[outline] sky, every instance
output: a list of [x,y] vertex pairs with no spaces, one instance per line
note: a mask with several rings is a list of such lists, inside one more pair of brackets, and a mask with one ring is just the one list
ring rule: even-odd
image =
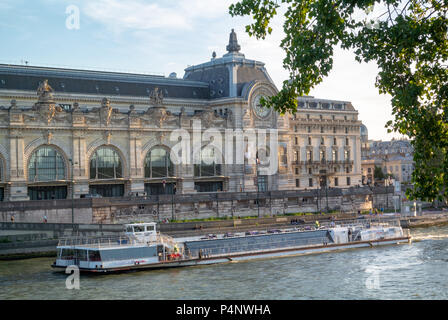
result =
[[[209,61],[214,50],[218,56],[225,55],[231,29],[235,29],[242,52],[247,58],[264,62],[269,74],[279,90],[283,81],[288,78],[288,73],[283,68],[284,53],[279,46],[283,35],[281,15],[273,20],[273,33],[264,40],[251,39],[245,32],[245,26],[251,22],[249,17],[231,17],[227,7],[236,0],[83,0],[0,0],[0,63],[23,64],[25,60],[31,65],[158,74],[168,75],[175,71],[178,77],[183,77],[185,67]],[[370,140],[389,140],[399,135],[388,134],[384,126],[387,121],[392,119],[390,96],[380,95],[374,85],[378,69],[374,63],[358,63],[351,52],[336,48],[333,69],[328,77],[309,94],[317,98],[351,101],[359,113],[359,118],[368,128]]]

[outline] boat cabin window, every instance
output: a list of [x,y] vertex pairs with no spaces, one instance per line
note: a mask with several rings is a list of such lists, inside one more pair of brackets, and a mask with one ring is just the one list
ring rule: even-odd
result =
[[154,231],[154,226],[153,225],[150,225],[146,226],[146,231]]
[[127,226],[126,231],[126,232],[131,233],[133,232],[133,227],[131,226]]
[[80,249],[76,249],[75,251],[76,257],[79,261],[87,261],[87,250]]
[[89,250],[89,261],[101,261],[101,259],[100,254],[98,250]]
[[133,229],[134,227],[134,232],[144,232],[145,230],[144,231],[144,226],[134,226]]
[[62,250],[61,255],[61,259],[64,260],[73,260],[74,258],[74,250],[72,249],[60,249]]

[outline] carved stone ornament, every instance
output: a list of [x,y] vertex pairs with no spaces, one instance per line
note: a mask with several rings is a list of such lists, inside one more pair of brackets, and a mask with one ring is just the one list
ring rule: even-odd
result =
[[100,111],[101,117],[106,125],[109,125],[111,122],[113,110],[110,104],[110,100],[106,98],[103,98],[102,102],[102,106]]
[[163,104],[163,94],[161,90],[157,87],[151,92],[149,99],[150,97],[150,104],[155,107],[161,107]]
[[103,137],[106,142],[106,144],[110,144],[112,133],[109,131],[103,133]]
[[150,108],[148,109],[146,114],[150,116],[151,119],[160,129],[168,116],[166,109],[163,107],[156,107],[154,108]]
[[62,110],[60,107],[55,105],[56,104],[42,104],[38,105],[38,111],[41,117],[46,120],[47,124],[50,124],[51,122],[54,118],[56,114],[56,112],[61,112]]
[[83,130],[81,130],[77,131],[79,130],[73,132],[73,136],[76,138],[85,138],[88,134],[87,132]]
[[232,110],[228,110],[227,114],[227,118],[230,124],[231,122],[232,124],[233,118],[233,114]]
[[39,86],[37,90],[38,101],[33,108],[49,125],[54,118],[57,112],[61,112],[63,108],[56,106],[53,97],[53,90],[49,84],[48,85],[48,80],[44,80]]
[[53,96],[53,91],[54,91],[50,85],[48,84],[48,80],[46,79],[42,82],[41,82],[37,90],[38,100],[38,102],[43,103],[54,103]]
[[165,133],[161,132],[158,132],[156,135],[157,140],[160,144],[161,143],[165,136]]
[[213,111],[211,110],[205,110],[202,114],[201,118],[202,122],[202,125],[205,127],[210,127],[212,124],[215,117],[215,115]]
[[10,131],[10,137],[17,137],[19,138],[23,137],[23,132],[20,130],[18,129],[14,129]]
[[48,130],[44,132],[44,139],[45,139],[47,144],[51,144],[51,141],[53,137],[53,133],[49,130]]
[[10,103],[11,103],[10,108],[13,109],[17,109],[17,102],[14,98]]
[[77,112],[80,111],[79,107],[79,103],[77,102],[76,101],[73,105],[73,110],[72,108],[73,112]]

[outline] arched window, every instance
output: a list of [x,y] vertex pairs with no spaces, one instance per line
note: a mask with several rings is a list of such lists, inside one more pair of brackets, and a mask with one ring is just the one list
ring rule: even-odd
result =
[[322,150],[321,148],[320,153],[320,161],[325,161],[326,159],[326,154],[325,150]]
[[170,153],[165,149],[161,147],[157,147],[149,151],[145,159],[144,167],[145,169],[145,177],[150,178],[172,177],[174,175],[173,164],[170,159]]
[[311,162],[312,160],[313,162],[313,151],[311,150],[307,150],[307,154],[306,152],[307,157],[307,161]]
[[221,165],[217,163],[217,156],[214,148],[210,147],[206,147],[201,149],[200,156],[201,161],[200,164],[195,164],[194,166],[195,176],[199,177],[208,176],[217,176],[221,175]]
[[113,149],[109,147],[100,147],[95,151],[90,160],[90,179],[115,179],[123,177],[123,169],[121,159],[118,153]]
[[55,149],[51,147],[46,146],[34,151],[30,158],[28,166],[28,180],[33,182],[48,181],[65,180],[65,165],[63,156]]
[[337,150],[332,150],[332,161],[338,161],[338,155]]
[[345,150],[344,153],[344,160],[348,161],[349,159],[350,161],[350,152],[349,150]]

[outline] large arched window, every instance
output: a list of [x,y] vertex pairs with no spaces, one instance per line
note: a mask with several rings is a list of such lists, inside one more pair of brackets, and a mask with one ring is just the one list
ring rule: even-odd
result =
[[156,147],[148,152],[147,156],[146,156],[144,165],[145,175],[146,178],[154,178],[171,177],[174,175],[173,164],[170,159],[170,153],[165,149],[161,147]]
[[65,180],[65,165],[63,156],[55,149],[51,147],[47,146],[38,149],[31,154],[30,160],[28,166],[28,180],[32,182],[39,182],[50,181]]
[[100,147],[95,151],[90,160],[90,179],[115,179],[123,177],[123,168],[121,159],[118,153],[113,149],[109,147]]
[[221,176],[221,165],[217,163],[217,155],[214,148],[210,147],[206,147],[201,149],[200,156],[201,161],[200,164],[195,164],[194,168],[195,176],[199,177],[208,176]]

